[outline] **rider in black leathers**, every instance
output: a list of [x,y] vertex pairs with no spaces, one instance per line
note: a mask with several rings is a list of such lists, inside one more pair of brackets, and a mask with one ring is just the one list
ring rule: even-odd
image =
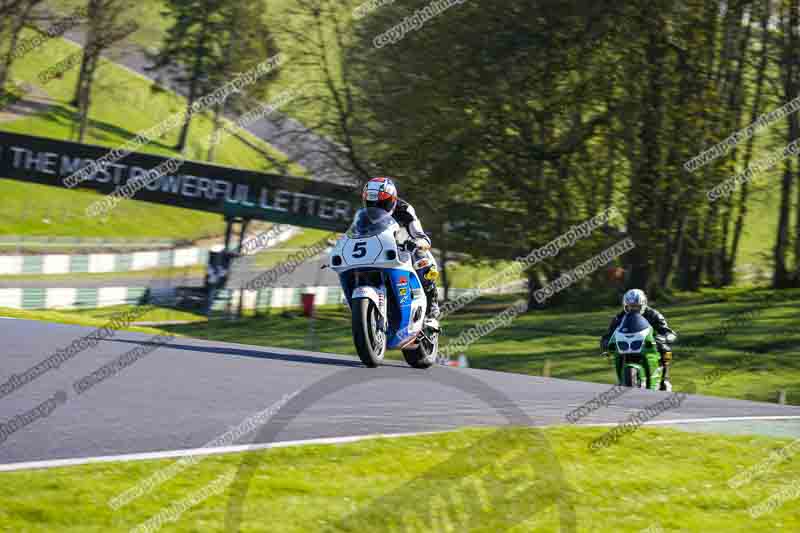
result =
[[600,343],[601,351],[605,354],[607,350],[608,341],[619,326],[627,313],[638,312],[645,318],[656,333],[655,338],[658,350],[662,357],[662,362],[665,368],[665,374],[664,381],[668,383],[668,369],[671,362],[671,355],[672,351],[669,342],[674,342],[677,338],[677,334],[668,325],[664,316],[655,309],[647,305],[647,298],[644,292],[638,289],[630,289],[623,297],[623,311],[617,314],[612,320],[607,331],[601,338]]
[[386,177],[378,177],[370,180],[366,183],[362,192],[363,204],[365,208],[378,208],[390,213],[400,226],[406,230],[414,248],[414,267],[420,279],[427,298],[427,309],[426,316],[430,319],[437,319],[440,315],[438,303],[438,292],[436,284],[439,274],[437,262],[430,250],[432,242],[429,236],[425,233],[413,207],[409,203],[398,196],[396,187],[391,179]]

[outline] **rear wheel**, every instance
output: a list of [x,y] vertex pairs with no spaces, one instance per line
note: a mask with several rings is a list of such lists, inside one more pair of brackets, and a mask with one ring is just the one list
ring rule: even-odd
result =
[[377,307],[371,300],[365,298],[353,301],[352,312],[352,330],[355,347],[359,357],[366,366],[372,368],[377,367],[384,358],[386,346],[386,336],[378,327],[379,315]]
[[402,350],[403,355],[408,365],[414,368],[426,369],[430,367],[435,363],[438,352],[438,333],[434,333],[430,335],[422,336],[418,341],[416,348]]

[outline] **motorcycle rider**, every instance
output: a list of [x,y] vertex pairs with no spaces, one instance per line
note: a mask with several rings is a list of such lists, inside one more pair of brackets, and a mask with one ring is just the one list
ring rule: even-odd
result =
[[666,390],[671,390],[671,384],[668,380],[668,371],[671,360],[671,349],[667,342],[674,342],[677,338],[677,334],[668,325],[664,316],[654,308],[647,306],[647,295],[641,289],[629,289],[622,298],[623,310],[613,318],[606,333],[601,337],[600,344],[603,355],[607,355],[607,346],[609,340],[621,323],[627,313],[640,313],[655,331],[657,348],[662,357],[662,363],[664,367],[664,384]]
[[437,319],[440,315],[436,282],[439,276],[438,266],[434,257],[430,250],[432,243],[430,237],[425,233],[413,207],[409,203],[398,197],[397,189],[392,179],[387,177],[376,177],[369,180],[364,186],[362,193],[362,200],[364,208],[379,208],[390,214],[409,235],[413,249],[414,267],[420,279],[427,298],[427,311],[426,316],[430,319]]

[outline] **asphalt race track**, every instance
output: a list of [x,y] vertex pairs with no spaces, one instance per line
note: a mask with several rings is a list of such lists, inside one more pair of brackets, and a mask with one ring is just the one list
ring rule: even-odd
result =
[[[0,464],[200,448],[244,420],[295,392],[305,399],[292,408],[278,413],[275,418],[286,425],[274,436],[275,441],[376,434],[442,430],[464,426],[499,425],[524,422],[538,425],[563,424],[567,413],[605,390],[610,386],[487,371],[438,367],[427,371],[414,370],[394,361],[379,369],[367,369],[352,357],[176,338],[79,395],[73,388],[73,383],[150,339],[150,335],[118,331],[114,337],[86,350],[29,383],[0,398],[0,424],[28,412],[63,390],[67,398],[45,417],[39,417],[0,441]],[[89,328],[22,320],[0,319],[0,391],[12,374],[20,374],[93,330]],[[678,406],[660,415],[657,420],[678,420],[724,417],[800,416],[800,407],[697,396],[689,396]],[[579,423],[615,423],[665,397],[665,392],[631,391],[585,418]],[[237,444],[252,442],[255,431]]]

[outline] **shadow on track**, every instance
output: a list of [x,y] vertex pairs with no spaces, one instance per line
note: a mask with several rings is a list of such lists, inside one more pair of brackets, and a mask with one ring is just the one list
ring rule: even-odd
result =
[[[359,361],[313,355],[278,353],[267,351],[253,350],[241,348],[188,345],[170,343],[164,347],[171,349],[176,349],[222,355],[231,356],[250,357],[273,360],[347,367],[365,368],[363,364]],[[120,339],[106,339],[105,342],[116,342],[143,345],[143,346],[157,344],[152,342]]]

